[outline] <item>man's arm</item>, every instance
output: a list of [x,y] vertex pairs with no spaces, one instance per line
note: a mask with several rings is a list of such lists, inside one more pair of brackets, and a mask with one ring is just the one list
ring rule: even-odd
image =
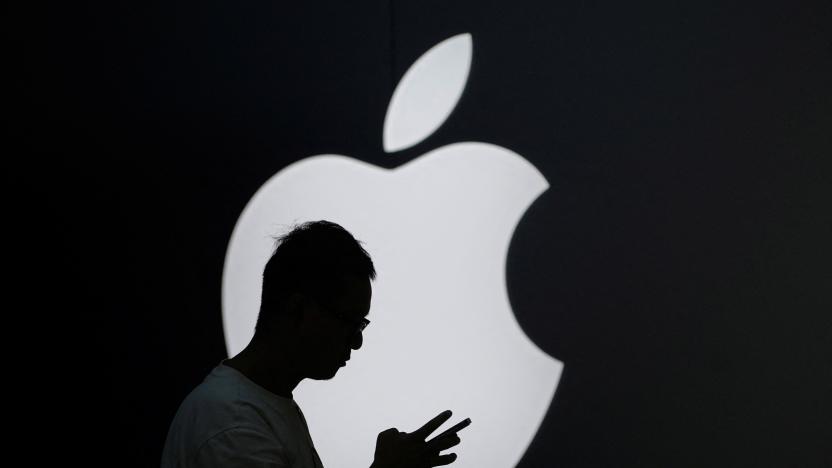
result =
[[189,468],[289,468],[289,463],[286,457],[286,451],[279,441],[272,436],[251,428],[241,427],[235,427],[224,431],[208,439],[195,453]]

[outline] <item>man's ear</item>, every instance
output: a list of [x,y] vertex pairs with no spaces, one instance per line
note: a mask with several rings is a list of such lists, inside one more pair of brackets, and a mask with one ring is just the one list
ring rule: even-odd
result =
[[285,309],[286,315],[289,320],[289,322],[295,325],[299,324],[303,318],[306,305],[306,299],[304,295],[298,292],[292,292],[285,302]]

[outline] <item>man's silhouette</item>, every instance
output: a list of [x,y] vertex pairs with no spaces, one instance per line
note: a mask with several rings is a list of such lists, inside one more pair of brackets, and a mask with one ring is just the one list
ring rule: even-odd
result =
[[[293,399],[292,390],[305,378],[324,380],[332,378],[350,358],[351,351],[361,347],[372,295],[370,280],[375,279],[375,269],[369,256],[356,239],[339,225],[326,221],[304,223],[278,239],[278,245],[264,270],[260,311],[252,340],[241,353],[219,364],[183,401],[171,425],[162,456],[161,468],[224,467],[310,468],[322,466],[301,410]],[[410,434],[389,428],[378,435],[372,468],[416,468],[446,465],[455,461],[455,454],[438,454],[460,442],[456,432],[471,421],[426,442],[427,437],[451,416],[447,410]]]

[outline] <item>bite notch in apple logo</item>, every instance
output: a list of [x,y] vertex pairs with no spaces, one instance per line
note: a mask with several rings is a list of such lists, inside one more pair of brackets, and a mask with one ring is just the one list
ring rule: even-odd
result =
[[[341,224],[364,243],[378,270],[370,316],[373,323],[364,333],[364,345],[330,382],[302,381],[295,395],[305,413],[318,451],[326,466],[367,467],[372,459],[376,434],[387,427],[414,430],[428,417],[448,408],[475,421],[457,448],[456,467],[512,467],[518,463],[534,437],[553,398],[564,365],[538,348],[520,328],[509,303],[505,275],[509,244],[522,215],[548,185],[541,173],[521,156],[505,148],[482,142],[459,142],[436,149],[390,170],[341,155],[317,155],[292,163],[270,178],[255,194],[239,216],[228,245],[222,280],[223,325],[229,355],[237,354],[251,340],[259,304],[262,270],[274,247],[273,237],[298,222],[325,219]],[[460,34],[437,44],[413,64],[396,87],[384,119],[383,146],[388,154],[413,146],[428,137],[447,119],[463,92],[470,69],[473,42],[470,34]]]

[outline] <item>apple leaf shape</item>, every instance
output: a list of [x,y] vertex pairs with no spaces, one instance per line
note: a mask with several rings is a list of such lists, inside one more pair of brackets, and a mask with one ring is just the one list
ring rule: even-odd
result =
[[394,91],[386,113],[383,131],[383,147],[386,152],[391,153],[411,147],[424,140],[443,124],[457,104],[462,94],[469,74],[472,56],[472,39],[470,33],[463,33],[440,42],[420,57],[406,72]]

